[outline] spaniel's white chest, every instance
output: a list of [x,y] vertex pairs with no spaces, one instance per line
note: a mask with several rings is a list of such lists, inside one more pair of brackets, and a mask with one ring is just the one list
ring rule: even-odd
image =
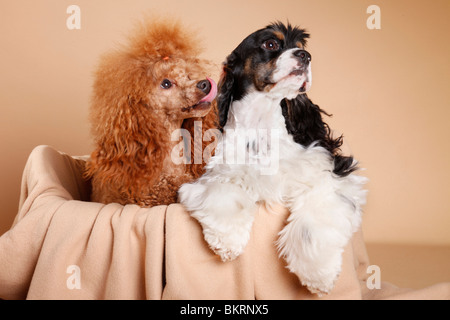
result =
[[230,108],[227,124],[224,128],[224,136],[221,145],[216,149],[224,159],[226,164],[232,164],[249,165],[258,170],[265,175],[271,175],[276,173],[280,156],[280,143],[285,144],[289,141],[293,141],[287,132],[284,118],[281,111],[280,100],[268,97],[266,93],[254,92],[249,94],[242,100],[233,102]]

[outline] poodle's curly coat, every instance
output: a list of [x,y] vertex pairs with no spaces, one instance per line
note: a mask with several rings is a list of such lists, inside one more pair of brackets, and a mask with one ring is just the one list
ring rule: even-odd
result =
[[[217,113],[209,101],[196,108],[197,103],[208,94],[197,86],[209,74],[210,62],[197,58],[200,53],[197,39],[177,22],[159,21],[141,25],[132,36],[128,45],[121,48],[102,57],[95,79],[91,109],[92,130],[96,147],[87,163],[85,175],[92,181],[92,201],[105,203],[136,204],[145,207],[170,204],[176,201],[179,186],[202,175],[204,163],[175,165],[170,157],[173,148],[180,141],[171,141],[171,133],[177,129],[186,129],[194,137],[194,121],[202,121],[202,133],[211,128],[215,128]],[[194,139],[191,139],[191,160],[195,152]],[[202,142],[202,148],[206,148],[206,142]]]

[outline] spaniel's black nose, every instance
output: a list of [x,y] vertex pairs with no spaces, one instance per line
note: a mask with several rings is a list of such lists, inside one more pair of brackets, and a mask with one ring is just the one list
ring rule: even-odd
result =
[[211,84],[209,80],[203,80],[197,83],[197,88],[199,89],[206,94],[208,94],[211,90]]
[[305,64],[309,63],[311,61],[311,57],[310,53],[304,50],[299,49],[293,53],[296,57],[300,58],[301,62]]

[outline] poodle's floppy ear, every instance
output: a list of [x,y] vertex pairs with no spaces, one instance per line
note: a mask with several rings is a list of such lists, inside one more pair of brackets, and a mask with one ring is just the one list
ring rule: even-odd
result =
[[234,52],[228,56],[223,68],[223,72],[219,81],[218,88],[218,94],[216,100],[219,119],[219,127],[222,131],[226,124],[228,116],[229,109],[233,99],[233,94],[235,82],[236,74],[238,71],[237,61],[238,59],[237,54]]
[[[138,179],[132,174],[137,173],[150,179],[158,175],[162,167],[163,161],[168,153],[169,140],[160,121],[149,112],[143,112],[150,107],[137,96],[128,95],[123,91],[109,83],[107,77],[103,77],[103,83],[99,80],[94,87],[94,97],[91,112],[92,123],[94,124],[93,131],[97,146],[96,150],[92,153],[90,162],[87,167],[86,177],[96,179],[98,185],[105,189],[110,185],[114,185],[121,193],[130,195],[133,187],[133,179]],[[153,161],[152,166],[148,166],[149,154]],[[127,71],[132,76],[139,77],[135,72]],[[130,173],[125,176],[124,171]]]
[[105,149],[104,156],[111,159],[105,159],[106,163],[112,163],[116,160],[125,161],[129,158],[137,166],[141,165],[140,161],[147,161],[149,153],[155,158],[162,158],[166,155],[161,153],[162,147],[169,138],[158,134],[163,127],[158,118],[151,112],[147,112],[150,108],[147,99],[143,99],[146,93],[147,84],[150,80],[144,67],[134,59],[121,52],[114,52],[104,57],[96,73],[96,77],[93,87],[93,97],[91,102],[90,115],[92,126],[92,131],[98,146]]

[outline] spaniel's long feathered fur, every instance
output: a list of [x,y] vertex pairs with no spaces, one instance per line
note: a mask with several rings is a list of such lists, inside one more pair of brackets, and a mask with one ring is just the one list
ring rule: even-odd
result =
[[[280,255],[286,260],[287,266],[311,292],[321,294],[330,292],[341,270],[342,252],[352,234],[360,225],[362,207],[365,203],[366,191],[362,188],[367,179],[351,173],[356,169],[356,161],[350,156],[343,156],[339,149],[342,143],[342,137],[334,138],[329,127],[321,117],[326,113],[309,99],[306,94],[311,85],[311,55],[304,48],[309,35],[302,29],[280,23],[275,23],[251,34],[227,57],[219,85],[217,101],[220,126],[224,134],[217,146],[215,155],[208,164],[206,172],[195,182],[184,184],[179,191],[180,201],[202,225],[204,237],[211,249],[225,261],[234,259],[244,251],[250,237],[253,221],[259,204],[283,203],[291,212],[277,242]],[[241,160],[236,162],[235,151]]]
[[[93,189],[92,200],[105,203],[116,202],[123,204],[133,203],[143,206],[151,206],[176,202],[176,193],[180,185],[201,175],[204,163],[175,165],[170,158],[173,146],[180,141],[171,141],[172,131],[178,128],[187,129],[194,137],[194,121],[201,121],[203,132],[215,126],[216,110],[197,110],[191,107],[206,95],[197,88],[197,83],[209,74],[210,63],[198,58],[200,51],[197,39],[177,22],[157,21],[140,25],[133,33],[128,44],[102,57],[95,79],[91,109],[92,132],[95,140],[95,148],[87,165],[85,175],[92,180]],[[167,90],[160,86],[163,79],[170,79],[174,85]],[[195,154],[192,140],[191,154]]]

